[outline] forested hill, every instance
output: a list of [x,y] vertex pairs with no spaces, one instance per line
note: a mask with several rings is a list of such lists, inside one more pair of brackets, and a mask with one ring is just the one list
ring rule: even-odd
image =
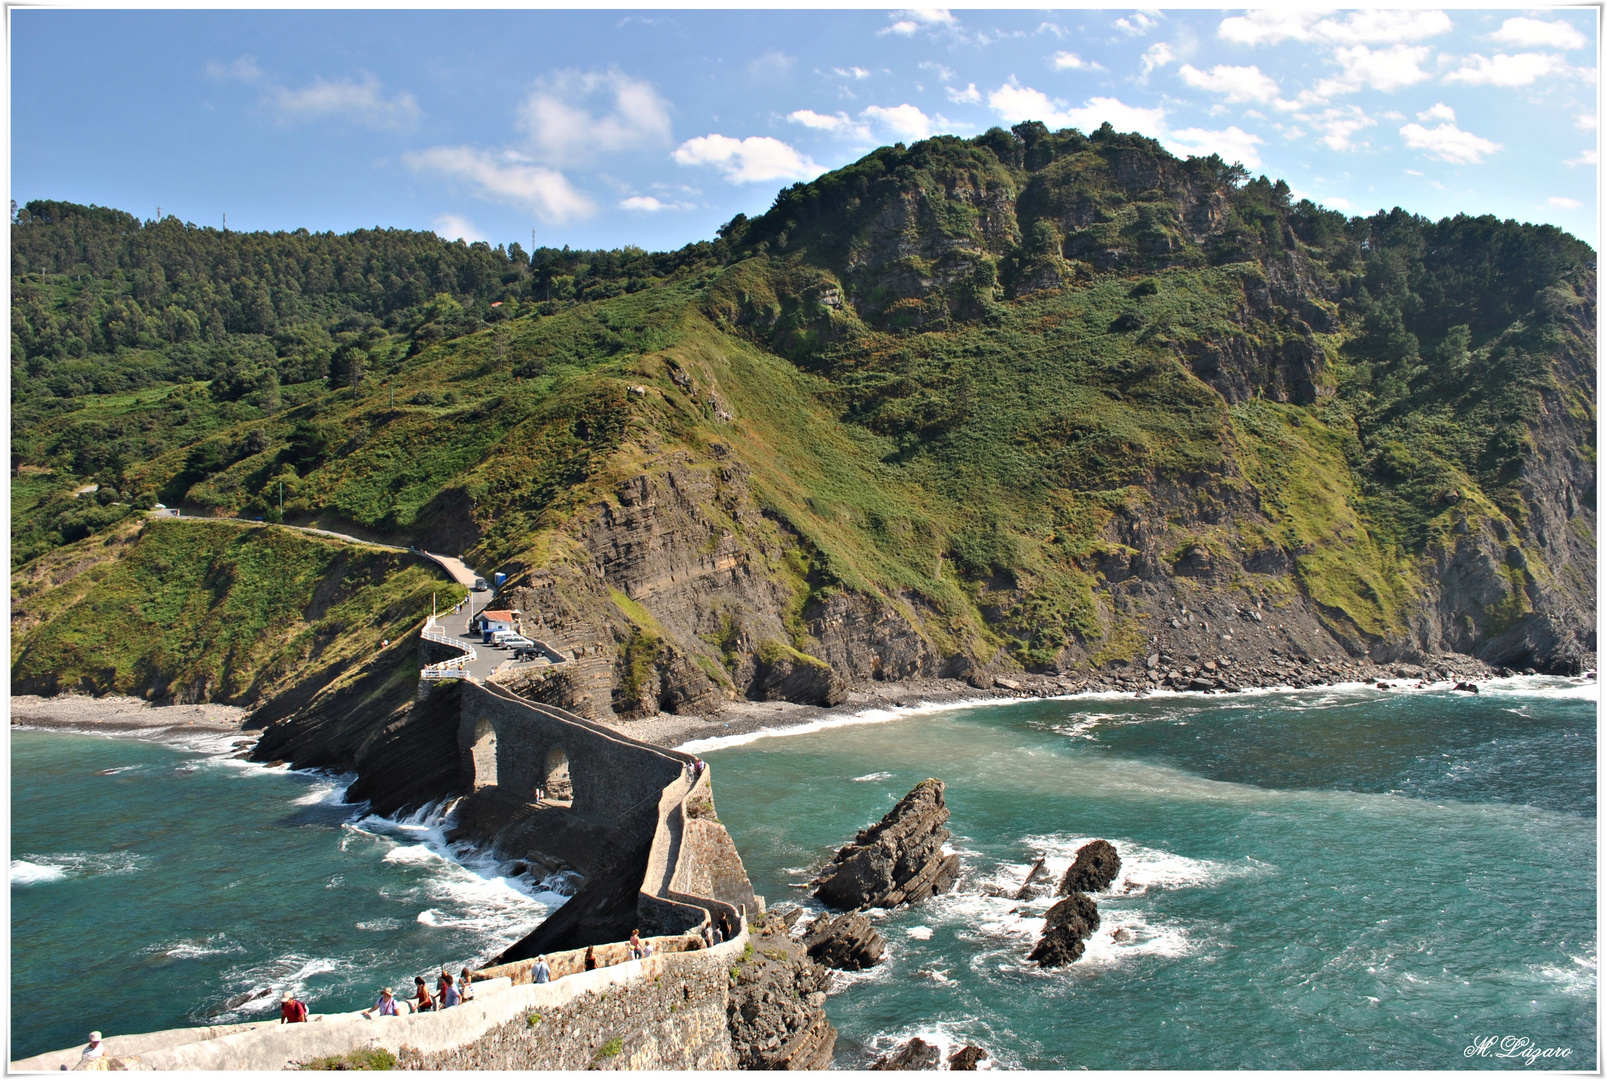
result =
[[[1452,649],[1506,663],[1572,670],[1595,650],[1595,251],[1556,228],[1466,215],[1433,222],[1400,209],[1347,219],[1213,157],[1178,160],[1152,140],[1104,128],[1091,134],[1027,123],[967,140],[945,136],[884,149],[779,195],[769,212],[674,253],[537,251],[450,243],[416,232],[234,234],[62,203],[29,203],[13,228],[13,555],[16,566],[73,543],[103,559],[131,536],[130,515],[156,499],[202,513],[314,520],[427,543],[510,575],[509,600],[584,653],[584,685],[548,689],[549,699],[599,713],[702,708],[730,694],[825,699],[852,678],[1086,669],[1163,651],[1190,657],[1245,650],[1411,657]],[[85,668],[83,679],[128,690],[134,679]],[[30,604],[44,616],[66,602],[46,591]]]

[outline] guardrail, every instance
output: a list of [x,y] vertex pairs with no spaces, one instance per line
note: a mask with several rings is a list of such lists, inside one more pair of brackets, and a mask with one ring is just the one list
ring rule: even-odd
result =
[[420,672],[420,680],[438,680],[471,678],[465,665],[478,659],[478,653],[469,643],[448,634],[432,616],[427,621],[421,633],[423,639],[462,649],[463,656],[424,666]]

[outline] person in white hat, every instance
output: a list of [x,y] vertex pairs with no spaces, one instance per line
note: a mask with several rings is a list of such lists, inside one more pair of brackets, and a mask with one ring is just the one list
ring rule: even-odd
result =
[[82,1053],[82,1059],[86,1060],[102,1058],[105,1054],[102,1038],[102,1032],[93,1030],[89,1035],[88,1044]]

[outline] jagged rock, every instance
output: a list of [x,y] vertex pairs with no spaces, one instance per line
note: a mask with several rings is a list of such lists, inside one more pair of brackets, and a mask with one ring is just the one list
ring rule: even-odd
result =
[[836,1033],[822,1009],[830,976],[826,968],[803,955],[801,944],[788,937],[785,920],[770,917],[750,928],[754,952],[736,967],[730,984],[727,1011],[728,1027],[739,1069],[788,1070],[821,1070],[830,1068]]
[[1079,892],[1099,892],[1108,888],[1120,873],[1121,861],[1115,847],[1103,839],[1093,841],[1079,849],[1073,863],[1060,883],[1057,894],[1063,896]]
[[988,1058],[988,1052],[980,1047],[968,1044],[950,1054],[948,1061],[951,1071],[976,1071],[978,1062]]
[[916,786],[879,823],[860,832],[851,843],[839,850],[830,865],[812,883],[817,898],[830,906],[847,910],[913,904],[951,888],[958,875],[958,855],[943,855],[942,847],[951,835],[944,825],[950,815],[944,801],[944,782],[929,778]]
[[941,1059],[939,1049],[918,1037],[914,1037],[892,1054],[879,1057],[871,1066],[871,1070],[905,1070],[936,1069]]
[[1073,893],[1069,896],[1051,907],[1045,918],[1045,931],[1029,956],[1030,960],[1044,967],[1064,966],[1079,960],[1085,950],[1084,942],[1098,928],[1100,920],[1095,902],[1082,893]]
[[804,944],[810,958],[829,967],[844,970],[860,970],[874,966],[882,961],[886,941],[865,916],[850,912],[835,917],[823,916],[805,933]]
[[1469,692],[1476,694],[1480,693],[1478,684],[1464,681],[1456,684],[1453,690]]

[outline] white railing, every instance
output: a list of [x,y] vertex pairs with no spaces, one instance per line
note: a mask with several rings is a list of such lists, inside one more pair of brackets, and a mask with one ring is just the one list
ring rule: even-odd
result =
[[420,671],[421,680],[465,679],[471,677],[467,670],[467,664],[478,659],[477,651],[467,642],[450,635],[436,621],[432,616],[426,623],[421,635],[423,639],[449,645],[464,650],[464,655],[448,660],[425,666]]

